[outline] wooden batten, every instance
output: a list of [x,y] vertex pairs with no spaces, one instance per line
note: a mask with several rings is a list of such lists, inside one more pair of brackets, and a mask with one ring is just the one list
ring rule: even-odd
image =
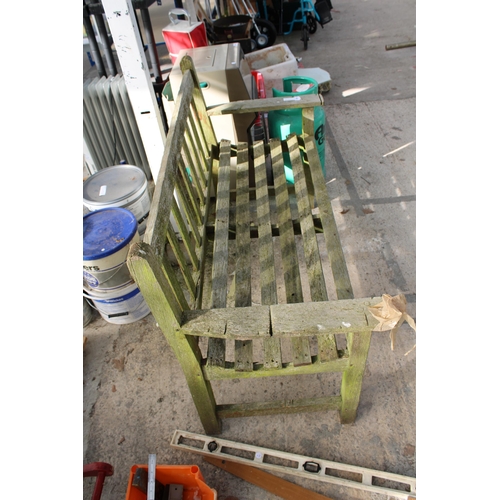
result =
[[332,397],[313,398],[293,400],[284,400],[268,402],[262,402],[243,404],[237,404],[217,405],[217,413],[220,418],[233,418],[255,416],[260,416],[278,414],[287,414],[317,411],[337,410],[341,406],[341,396],[330,396]]

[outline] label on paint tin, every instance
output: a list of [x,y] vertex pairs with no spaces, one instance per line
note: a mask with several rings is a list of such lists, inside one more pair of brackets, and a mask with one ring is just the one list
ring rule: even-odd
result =
[[100,187],[99,196],[104,196],[106,193],[107,187],[108,186],[104,185]]
[[99,282],[96,277],[89,273],[85,271],[83,271],[83,276],[88,285],[94,288],[98,287],[99,283]]
[[[140,294],[140,292],[137,286],[132,290],[132,291],[124,295],[118,296],[119,297],[105,298],[91,297],[94,302],[97,302],[107,304],[114,304],[121,303],[125,301],[127,301]],[[142,300],[142,295],[140,297]]]
[[149,196],[145,195],[140,198],[133,203],[125,207],[128,210],[135,216],[137,220],[143,219],[144,215],[148,213],[150,208],[150,201]]
[[100,296],[96,297],[89,295],[101,315],[106,320],[112,323],[120,324],[131,323],[146,316],[150,313],[150,309],[136,285],[131,291],[119,296],[108,298]]

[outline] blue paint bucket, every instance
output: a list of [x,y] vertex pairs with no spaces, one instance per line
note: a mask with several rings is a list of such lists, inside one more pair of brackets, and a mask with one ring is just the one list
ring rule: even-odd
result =
[[132,244],[140,241],[137,221],[133,213],[123,208],[112,207],[88,213],[83,218],[83,281],[92,289],[103,291],[114,290],[133,282],[126,263],[128,252]]

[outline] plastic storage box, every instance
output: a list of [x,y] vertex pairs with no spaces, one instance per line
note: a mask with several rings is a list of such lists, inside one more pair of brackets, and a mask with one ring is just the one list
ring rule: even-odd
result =
[[297,75],[298,65],[295,57],[289,48],[287,44],[278,44],[245,55],[245,60],[252,71],[259,71],[263,76],[266,93],[269,97],[273,95],[272,90],[273,87],[279,90],[283,90],[282,82],[285,77]]

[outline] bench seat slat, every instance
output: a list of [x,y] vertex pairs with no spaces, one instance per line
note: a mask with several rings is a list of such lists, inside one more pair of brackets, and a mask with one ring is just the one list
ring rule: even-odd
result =
[[272,228],[270,214],[270,208],[264,146],[263,142],[259,141],[253,146],[254,158],[254,163],[256,186],[256,205],[259,246],[260,275],[261,303],[264,305],[277,304],[277,298],[276,280]]
[[[306,177],[299,147],[298,137],[290,136],[287,141],[292,163],[297,199],[298,212],[303,240],[305,259],[312,301],[328,301],[328,295],[324,275],[311,208]],[[321,362],[338,358],[337,344],[335,334],[319,336],[318,341],[318,349]],[[309,164],[308,172],[310,184],[312,181],[312,172],[321,173],[321,166],[318,157],[311,156],[308,160]]]
[[[333,273],[338,299],[351,299],[354,297],[345,259],[342,248],[338,231],[332,209],[331,203],[322,174],[317,168],[312,171],[312,178],[315,189],[316,198],[320,214],[331,267]],[[311,161],[319,162],[319,156],[312,137],[307,137],[305,141],[305,148],[307,156]]]
[[[249,216],[249,170],[248,147],[248,143],[238,143],[237,150],[236,185],[237,192],[236,195],[236,223],[237,231],[236,235],[237,257],[235,273],[235,308],[252,306],[251,279],[251,264]],[[235,367],[236,371],[252,371],[253,367],[253,346],[251,340],[235,340]]]
[[[226,308],[227,290],[228,246],[229,212],[230,168],[230,163],[231,145],[229,141],[222,140],[220,146],[220,152],[217,191],[215,231],[212,272],[212,308]],[[225,339],[209,339],[207,356],[209,365],[224,366],[225,358]]]
[[302,288],[299,270],[299,264],[296,249],[294,232],[287,185],[284,169],[283,155],[281,143],[280,139],[271,139],[270,142],[272,167],[274,179],[276,198],[276,208],[279,227],[279,238],[285,283],[286,299],[287,303],[297,302],[303,302]]
[[[284,170],[282,144],[280,140],[270,139],[272,164],[276,194],[276,202],[278,222],[280,229],[280,236],[279,236],[284,276],[287,303],[299,303],[303,301],[303,294],[296,248],[289,197]],[[311,363],[310,347],[308,338],[292,338],[291,342],[294,365],[299,366]]]
[[314,301],[323,301],[328,300],[328,296],[323,272],[319,250],[316,238],[316,233],[312,216],[303,164],[297,136],[292,134],[287,140],[288,149],[293,170],[295,189],[297,200],[298,217],[300,222],[304,249],[305,261],[311,293],[311,299]]
[[240,307],[251,306],[251,272],[250,249],[249,207],[248,144],[239,142],[237,156],[236,185],[237,190],[236,203],[236,253],[237,257],[235,273],[235,306]]
[[230,141],[222,141],[219,163],[215,220],[215,234],[213,256],[212,279],[212,307],[217,308],[226,308],[227,283],[228,251],[229,208],[230,170]]
[[[270,209],[267,174],[265,155],[265,150],[263,141],[259,141],[254,144],[253,150],[254,154],[254,163],[256,187],[256,199],[258,226],[260,273],[261,302],[264,306],[278,303],[277,295],[273,240],[270,213]],[[282,360],[281,345],[280,338],[265,338],[263,342],[264,356],[264,365],[266,369],[278,369],[282,367]]]
[[[272,162],[276,195],[276,201],[278,216],[278,222],[280,229],[280,243],[283,266],[285,285],[287,303],[299,303],[303,301],[303,295],[294,233],[288,192],[284,170],[282,147],[281,141],[270,140],[271,148]],[[311,363],[311,359],[309,339],[305,337],[295,337],[291,339],[292,354],[295,366],[299,366]]]

